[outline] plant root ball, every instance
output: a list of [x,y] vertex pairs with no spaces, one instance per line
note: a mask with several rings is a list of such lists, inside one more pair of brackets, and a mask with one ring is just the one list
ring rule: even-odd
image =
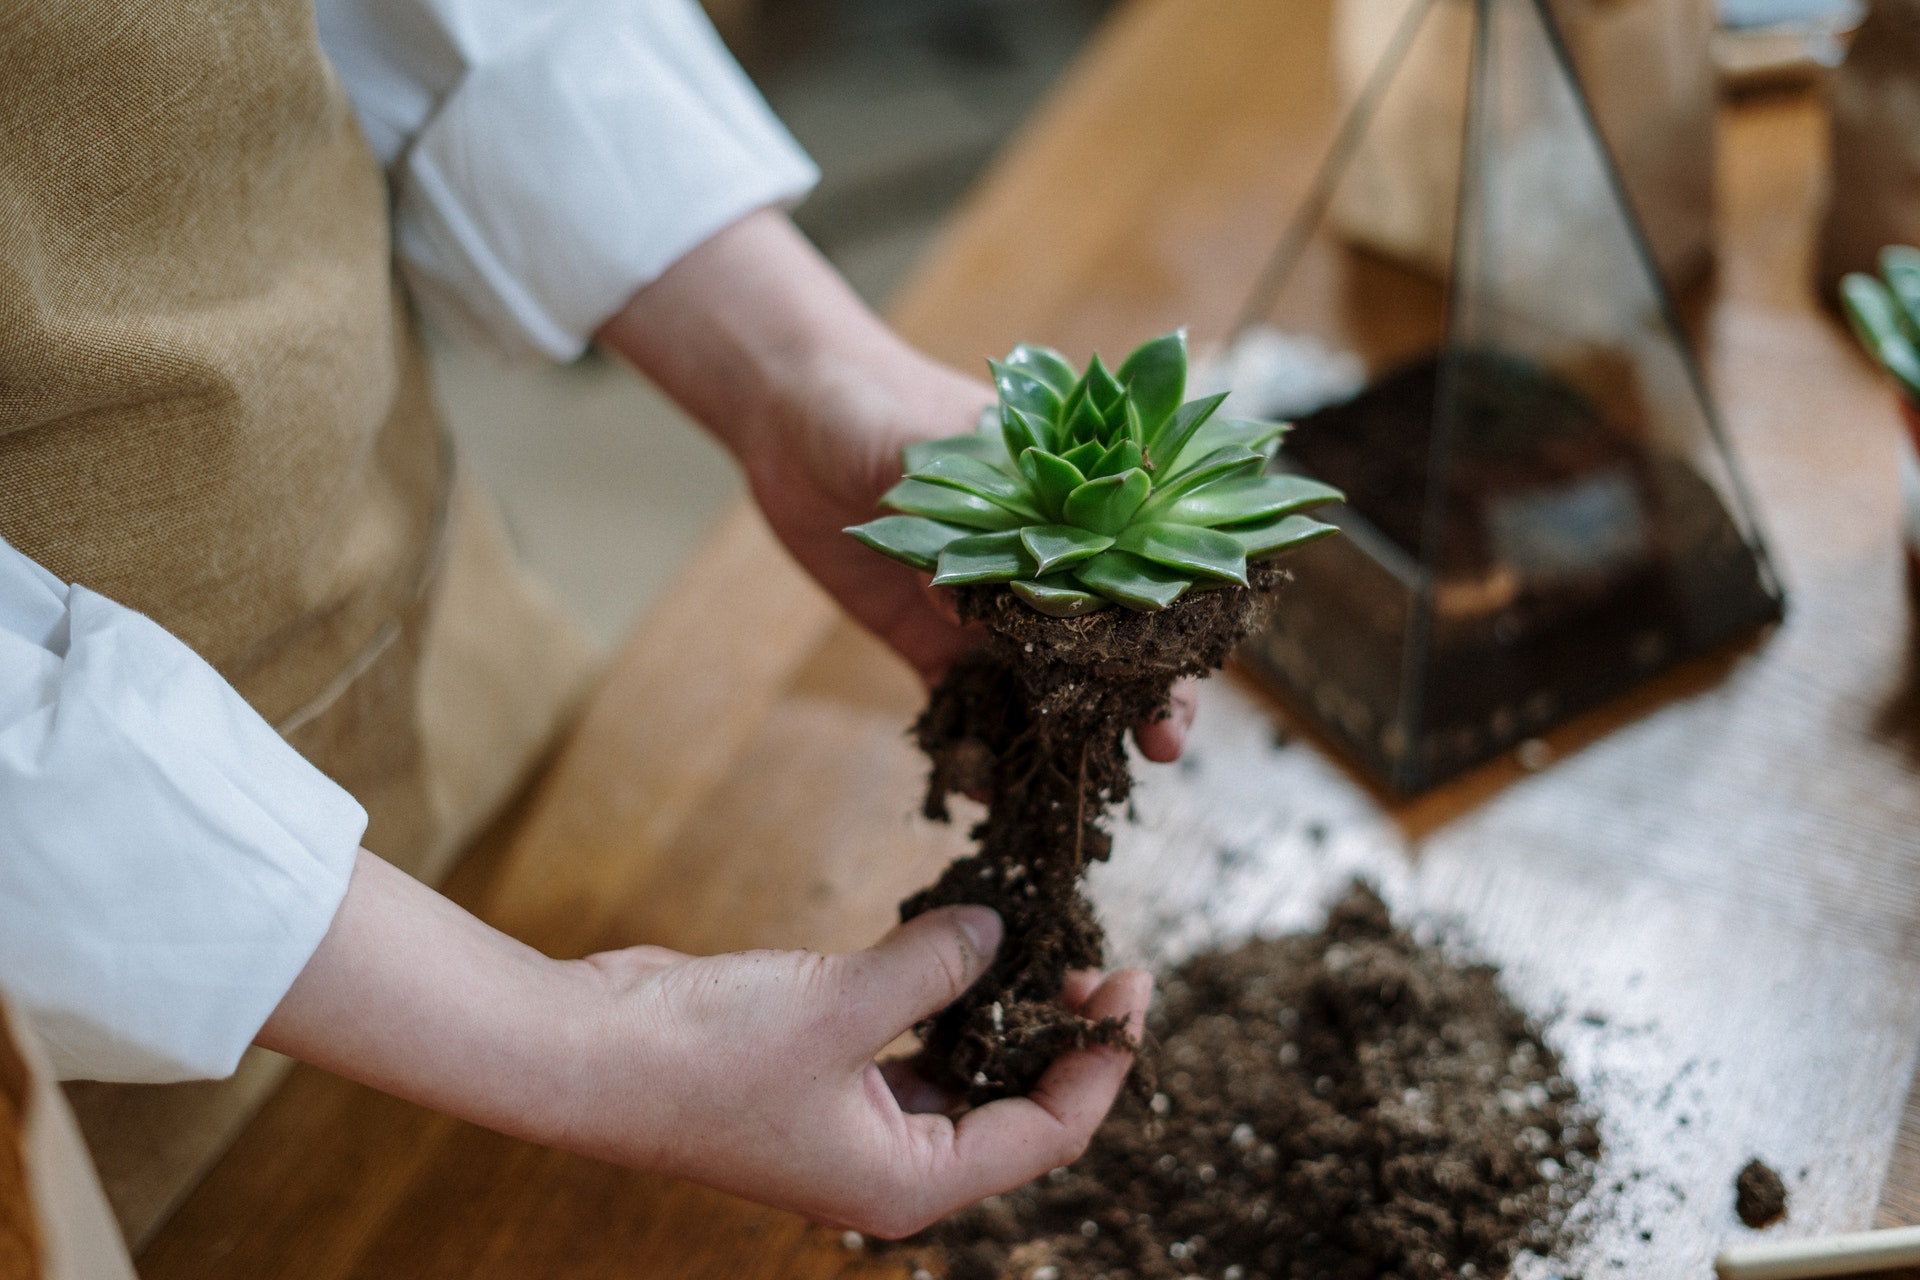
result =
[[937,883],[901,904],[902,919],[954,903],[979,903],[998,909],[1006,925],[1005,941],[990,971],[961,1000],[918,1027],[924,1049],[922,1070],[973,1105],[1029,1092],[1054,1057],[1084,1044],[1122,1042],[1120,1022],[1096,1024],[1061,1009],[1058,999],[1068,971],[1102,966],[1104,937],[1079,884],[1087,865],[1110,854],[1107,811],[1127,798],[1132,784],[1125,743],[1129,728],[1165,716],[1175,680],[1214,671],[1265,614],[1267,603],[1287,574],[1273,563],[1255,563],[1248,587],[1231,586],[1191,594],[1165,610],[1137,613],[1117,608],[1073,619],[1042,616],[1000,587],[966,587],[956,593],[962,618],[986,625],[989,642],[953,668],[935,691],[914,732],[932,767],[923,811],[936,821],[948,819],[947,797],[955,793],[988,795],[988,816],[972,830],[979,852],[953,863]]

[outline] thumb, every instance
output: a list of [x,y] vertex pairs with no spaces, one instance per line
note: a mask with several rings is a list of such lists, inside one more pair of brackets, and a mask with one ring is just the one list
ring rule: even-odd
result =
[[1003,928],[999,915],[985,906],[963,905],[930,910],[895,928],[874,947],[848,956],[847,999],[859,1023],[863,1039],[871,1041],[870,1052],[878,1050],[908,1027],[952,1003],[986,972],[1002,938]]

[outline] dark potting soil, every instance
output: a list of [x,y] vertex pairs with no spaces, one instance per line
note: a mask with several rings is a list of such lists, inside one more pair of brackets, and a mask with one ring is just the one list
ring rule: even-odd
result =
[[1735,1178],[1735,1210],[1741,1221],[1748,1227],[1758,1229],[1785,1218],[1787,1212],[1785,1187],[1782,1178],[1773,1168],[1756,1158],[1741,1169]]
[[[1642,444],[1655,436],[1632,369],[1588,368],[1573,382],[1533,362],[1496,351],[1466,350],[1451,367],[1431,355],[1390,372],[1352,400],[1306,415],[1288,438],[1282,458],[1347,493],[1349,534],[1303,553],[1299,586],[1283,597],[1272,625],[1250,648],[1251,664],[1393,789],[1418,791],[1511,747],[1682,657],[1779,617],[1780,599],[1715,487],[1683,457]],[[1436,457],[1436,400],[1445,385],[1455,397],[1437,509],[1440,546],[1428,548],[1428,500]],[[1422,596],[1407,565],[1424,560],[1433,577],[1431,595]],[[1416,693],[1408,689],[1409,644],[1420,643]],[[1409,704],[1419,706],[1418,724],[1402,718]]]
[[1568,1237],[1567,1214],[1588,1190],[1600,1148],[1596,1125],[1534,1025],[1503,995],[1492,967],[1459,963],[1393,927],[1378,896],[1358,885],[1334,908],[1324,930],[1197,956],[1163,980],[1149,1023],[1160,1090],[1149,1100],[1124,1096],[1080,1162],[941,1222],[910,1244],[949,1279],[1207,1280],[1424,1280],[1502,1276],[1519,1250],[1548,1254]]
[[962,618],[984,624],[991,638],[979,651],[957,664],[934,692],[914,732],[933,765],[923,811],[932,819],[947,820],[950,793],[989,796],[988,816],[971,831],[979,852],[955,861],[935,884],[901,903],[902,920],[949,903],[980,903],[999,910],[1007,931],[992,968],[959,1001],[919,1026],[923,1072],[973,1105],[1029,1092],[1049,1064],[1066,1049],[1123,1038],[1119,1021],[1094,1024],[1057,1004],[1068,971],[1103,965],[1104,936],[1079,888],[1087,864],[1108,857],[1107,811],[1126,799],[1132,787],[1124,739],[1131,726],[1164,716],[1174,680],[1215,670],[1264,614],[1266,601],[1287,575],[1271,562],[1249,566],[1250,585],[1191,593],[1165,610],[1138,613],[1116,607],[1076,619],[1051,618],[1032,610],[1003,588],[964,588],[956,593]]
[[1586,396],[1531,362],[1492,351],[1461,351],[1449,368],[1437,357],[1427,357],[1390,372],[1360,396],[1303,417],[1286,443],[1287,452],[1320,478],[1344,491],[1349,502],[1412,558],[1422,557],[1439,393],[1447,380],[1454,398],[1442,510],[1441,577],[1483,575],[1498,558],[1490,539],[1492,509],[1505,496],[1551,493],[1599,476],[1617,475],[1643,487],[1641,455]]

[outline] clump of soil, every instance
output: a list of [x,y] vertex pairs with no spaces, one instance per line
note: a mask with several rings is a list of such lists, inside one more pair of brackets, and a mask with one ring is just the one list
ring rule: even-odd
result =
[[1587,1192],[1601,1147],[1595,1123],[1537,1029],[1501,992],[1493,967],[1458,963],[1393,927],[1378,896],[1356,885],[1334,909],[1324,930],[1195,957],[1165,980],[1149,1024],[1162,1081],[1151,1101],[1124,1097],[1079,1163],[940,1223],[915,1242],[951,1280],[1051,1275],[1058,1280],[1238,1280],[1499,1277],[1522,1249],[1545,1255],[1569,1237],[1568,1212]]
[[1779,1173],[1756,1157],[1740,1170],[1735,1179],[1735,1209],[1741,1221],[1750,1228],[1759,1229],[1783,1219],[1787,1211],[1785,1186]]
[[971,831],[979,851],[951,864],[938,882],[901,903],[902,920],[949,903],[981,903],[999,910],[1007,931],[992,968],[962,999],[919,1026],[924,1072],[972,1105],[1029,1092],[1051,1061],[1068,1049],[1125,1037],[1117,1019],[1098,1024],[1065,1011],[1057,1002],[1068,971],[1103,965],[1104,936],[1079,886],[1085,868],[1111,851],[1106,812],[1126,799],[1132,785],[1123,737],[1133,725],[1163,717],[1174,680],[1215,670],[1264,615],[1266,600],[1287,575],[1272,562],[1249,565],[1249,584],[1190,593],[1165,610],[1139,613],[1117,607],[1071,620],[1049,617],[1028,608],[1003,587],[965,587],[955,594],[962,619],[984,623],[990,638],[981,649],[955,666],[934,692],[914,732],[933,765],[923,812],[946,821],[950,793],[988,795],[988,816]]

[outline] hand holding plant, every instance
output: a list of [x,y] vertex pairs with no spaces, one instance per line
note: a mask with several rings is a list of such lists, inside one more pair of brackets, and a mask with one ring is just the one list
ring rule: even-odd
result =
[[[1132,1056],[1123,1049],[1095,1045],[1058,1059],[1032,1092],[949,1118],[940,1112],[952,1099],[900,1060],[876,1065],[875,1055],[917,1021],[947,1005],[986,970],[1001,934],[997,918],[983,907],[959,907],[917,917],[867,950],[838,956],[796,951],[763,951],[694,958],[652,947],[611,953],[587,961],[604,976],[610,1009],[624,1030],[600,1064],[602,1093],[577,1109],[609,1142],[582,1148],[621,1163],[675,1174],[823,1222],[889,1238],[904,1236],[965,1205],[1016,1186],[1078,1158],[1105,1116],[1129,1070]],[[1068,1010],[1094,1019],[1117,1018],[1138,1037],[1152,984],[1145,973],[1126,971],[1109,976],[1077,973],[1062,998]]]
[[[969,906],[928,913],[864,950],[834,956],[802,951],[759,951],[696,957],[645,945],[569,961],[552,960],[489,927],[371,854],[362,851],[343,904],[322,944],[259,1036],[259,1043],[424,1105],[507,1133],[640,1169],[680,1176],[840,1226],[884,1236],[904,1235],[967,1203],[1013,1187],[1077,1157],[1105,1115],[1130,1067],[1123,1049],[1096,1047],[1060,1058],[1031,1096],[975,1110],[956,1121],[924,1109],[945,1101],[894,1063],[882,1069],[873,1056],[919,1018],[948,1003],[985,970],[1000,940],[1001,926],[991,911]],[[1119,1019],[1137,1036],[1151,989],[1145,973],[1077,974],[1064,1002],[1089,1017]]]
[[950,792],[988,797],[987,817],[973,829],[980,852],[955,861],[937,883],[901,904],[903,920],[955,903],[986,902],[1002,913],[1009,942],[984,979],[919,1027],[928,1072],[977,1105],[1028,1093],[1064,1053],[1127,1040],[1121,1026],[1061,1011],[1058,1000],[1070,972],[1103,964],[1104,933],[1079,888],[1082,872],[1112,849],[1104,815],[1131,791],[1123,729],[1164,713],[1176,684],[1215,669],[1255,624],[1285,575],[1271,560],[1336,531],[1302,513],[1341,495],[1303,476],[1268,472],[1283,425],[1216,417],[1224,396],[1185,401],[1187,353],[1184,332],[1146,342],[1111,373],[1097,356],[1078,374],[1053,350],[1023,345],[992,366],[1001,402],[975,432],[907,446],[903,479],[880,498],[894,512],[846,530],[858,541],[955,589],[962,619],[983,623],[988,642],[959,658],[935,688],[915,733],[933,765],[923,812],[943,821]]
[[[746,217],[695,249],[641,293],[597,335],[675,398],[737,457],[764,516],[791,554],[853,618],[891,646],[931,685],[981,640],[977,630],[962,628],[943,592],[929,590],[925,574],[913,566],[880,561],[841,533],[845,526],[866,519],[901,475],[902,458],[976,423],[995,389],[924,356],[879,320],[781,214],[768,210]],[[1176,760],[1194,704],[1190,685],[1175,689],[1169,715],[1137,727],[1136,739],[1149,760]]]

